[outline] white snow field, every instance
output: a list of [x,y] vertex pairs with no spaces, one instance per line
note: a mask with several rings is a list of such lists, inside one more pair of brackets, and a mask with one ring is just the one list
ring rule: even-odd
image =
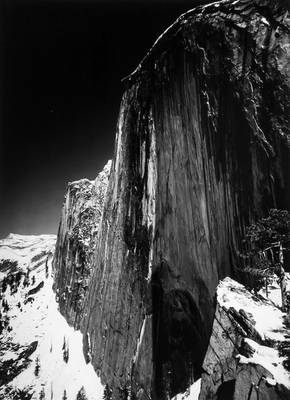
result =
[[[1,294],[2,320],[10,321],[0,336],[0,400],[21,399],[20,394],[27,393],[27,399],[76,400],[79,391],[85,394],[85,399],[92,400],[102,400],[104,388],[101,383],[91,364],[86,364],[82,349],[82,335],[67,324],[66,320],[59,312],[52,287],[53,281],[51,267],[52,256],[54,249],[56,237],[51,235],[30,236],[10,235],[7,239],[0,240],[0,273],[1,271],[1,261],[9,259],[18,262],[17,270],[23,271],[17,291],[8,284],[5,292]],[[12,272],[7,270],[0,275],[0,282],[7,275]],[[31,349],[28,355],[23,358],[23,351]],[[40,289],[35,293],[28,293],[32,288]],[[9,310],[3,308],[3,302],[7,302]],[[37,345],[34,351],[35,344],[37,340]],[[5,380],[4,371],[7,375]],[[29,275],[26,268],[30,270]]]
[[[273,299],[279,303],[278,288],[276,284],[270,289],[269,298],[261,296],[260,299],[254,296],[242,285],[230,278],[226,278],[219,283],[217,290],[217,300],[219,305],[225,310],[229,310],[229,308],[234,308],[238,313],[242,308],[246,314],[251,317],[254,322],[255,329],[259,334],[265,345],[261,345],[250,339],[244,339],[253,350],[253,355],[248,358],[242,355],[238,355],[240,363],[250,363],[260,365],[266,368],[273,375],[274,379],[272,380],[267,379],[269,384],[275,385],[277,383],[282,384],[290,389],[290,375],[284,365],[287,358],[279,353],[279,345],[284,344],[290,344],[289,330],[285,324],[287,316],[279,307],[281,304],[274,304]],[[270,347],[265,344],[270,341],[274,345]],[[271,293],[272,289],[274,293]]]

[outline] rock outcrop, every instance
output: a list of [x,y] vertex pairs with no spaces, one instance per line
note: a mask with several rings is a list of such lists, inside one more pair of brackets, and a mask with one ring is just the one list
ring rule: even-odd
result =
[[[289,43],[290,21],[286,2],[267,0],[225,0],[196,8],[181,16],[158,40],[133,74],[124,80],[126,88],[121,105],[117,129],[115,152],[102,219],[93,258],[93,271],[84,303],[85,312],[63,311],[81,326],[84,336],[85,354],[89,353],[93,364],[104,382],[113,390],[113,399],[119,399],[129,391],[138,399],[164,399],[183,391],[200,375],[202,362],[207,349],[215,310],[215,290],[220,279],[234,275],[236,267],[241,266],[240,249],[245,226],[265,213],[270,207],[289,208],[289,117],[290,113],[289,72],[290,50]],[[60,268],[59,290],[71,287],[75,266]],[[65,232],[71,228],[63,227],[61,243],[69,240]],[[65,300],[60,309],[72,308],[71,301]],[[72,251],[77,252],[77,246],[72,245]]]
[[99,225],[102,214],[104,201],[106,194],[111,164],[110,160],[94,181],[84,179],[69,183],[62,212],[53,264],[55,282],[54,289],[56,292],[60,310],[70,324],[77,327],[83,312],[83,303],[93,267],[91,257],[95,250]]
[[203,370],[199,400],[249,400],[260,399],[265,400],[290,399],[290,358],[289,317],[269,300],[260,296],[256,296],[246,290],[244,286],[226,277],[217,287],[217,305],[210,342],[203,365]]

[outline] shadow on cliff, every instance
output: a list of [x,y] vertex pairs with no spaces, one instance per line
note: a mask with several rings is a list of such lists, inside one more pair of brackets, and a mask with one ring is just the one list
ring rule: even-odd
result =
[[[208,343],[205,326],[198,306],[189,291],[183,288],[178,276],[174,276],[174,274],[167,262],[163,260],[157,267],[154,272],[152,278],[153,345],[154,384],[153,389],[153,399],[164,399],[185,391],[191,383],[199,377],[201,373],[201,366]],[[209,294],[204,293],[204,298],[209,298]]]

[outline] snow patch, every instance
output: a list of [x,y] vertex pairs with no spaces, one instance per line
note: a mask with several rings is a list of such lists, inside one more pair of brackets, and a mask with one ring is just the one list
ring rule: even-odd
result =
[[240,363],[246,364],[250,363],[257,364],[262,366],[266,369],[273,375],[274,379],[269,378],[268,383],[274,386],[278,382],[283,384],[287,387],[290,387],[290,382],[289,373],[285,369],[282,364],[284,359],[280,357],[278,352],[275,348],[271,348],[267,346],[263,346],[250,339],[246,338],[245,341],[254,351],[253,355],[249,358],[241,355],[236,356],[239,358]]
[[[271,379],[269,383],[274,384],[274,381],[284,385],[290,389],[290,374],[285,368],[285,362],[288,363],[287,356],[280,351],[282,346],[290,347],[290,342],[289,331],[285,324],[286,315],[270,300],[261,296],[259,297],[251,293],[242,285],[230,278],[226,278],[219,283],[217,290],[217,300],[219,305],[226,311],[233,307],[238,313],[242,310],[253,322],[253,326],[265,343],[265,345],[259,344],[249,338],[245,338],[245,342],[251,347],[254,352],[250,357],[239,355],[237,357],[241,363],[251,363],[263,366],[273,375],[274,379]],[[271,298],[271,286],[269,292]],[[274,290],[278,289],[274,285]]]
[[276,341],[285,340],[285,327],[283,330],[284,315],[281,310],[274,306],[271,301],[266,299],[261,300],[252,294],[242,285],[230,278],[226,278],[218,284],[217,293],[217,298],[219,305],[227,310],[232,307],[238,311],[242,309],[254,319],[255,323],[255,328],[263,340],[268,339]]
[[183,394],[179,394],[172,399],[174,400],[198,400],[199,394],[200,394],[201,384],[201,379],[199,379],[191,385],[189,389],[184,393]]

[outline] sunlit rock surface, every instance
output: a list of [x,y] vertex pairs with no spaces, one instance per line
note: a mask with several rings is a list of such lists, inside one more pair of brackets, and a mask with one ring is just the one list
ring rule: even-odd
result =
[[202,363],[208,346],[215,309],[215,292],[218,282],[226,276],[234,276],[243,261],[240,256],[241,243],[246,225],[263,215],[270,207],[289,208],[289,121],[290,109],[289,76],[290,54],[289,39],[290,25],[287,2],[266,0],[225,0],[196,8],[180,17],[159,39],[134,72],[124,80],[126,90],[122,100],[117,128],[115,151],[106,198],[96,240],[94,210],[87,218],[88,235],[79,240],[77,231],[83,227],[82,209],[94,207],[95,201],[92,191],[92,183],[85,181],[69,188],[59,233],[55,261],[56,287],[61,310],[71,323],[81,328],[84,336],[84,353],[113,392],[113,399],[125,398],[128,392],[139,400],[168,398],[184,392],[200,376]]
[[117,399],[119,390],[129,386],[138,399],[163,399],[167,391],[171,395],[184,391],[199,374],[211,331],[214,311],[214,295],[219,279],[233,274],[234,268],[240,264],[239,251],[245,225],[265,212],[270,207],[288,208],[289,178],[289,16],[282,2],[241,0],[219,2],[195,9],[185,14],[163,34],[134,73],[125,80],[126,89],[121,105],[117,131],[115,155],[94,263],[94,271],[86,300],[86,313],[81,322],[85,340],[85,352],[90,352],[93,364],[105,382],[112,387]]
[[199,400],[222,400],[226,399],[241,400],[250,400],[259,399],[263,400],[290,399],[290,340],[289,333],[290,321],[288,316],[284,313],[270,300],[262,296],[257,296],[246,290],[244,286],[227,277],[219,285],[217,289],[217,305],[210,342],[203,365],[203,370]]
[[92,181],[85,179],[69,183],[62,211],[61,219],[57,238],[56,249],[53,262],[54,274],[55,281],[54,288],[56,292],[60,310],[70,324],[77,327],[83,311],[83,303],[93,267],[92,262],[92,255],[95,251],[99,224],[101,219],[111,165],[111,161],[108,161],[104,168],[98,175],[96,179]]
[[54,235],[25,236],[10,234],[7,239],[0,240],[0,299],[1,303],[0,316],[0,400],[34,400],[55,399],[76,400],[79,391],[84,391],[87,400],[101,400],[104,389],[91,364],[87,364],[82,350],[82,335],[71,328],[58,310],[52,286],[53,280],[51,273],[51,262],[56,240]]

